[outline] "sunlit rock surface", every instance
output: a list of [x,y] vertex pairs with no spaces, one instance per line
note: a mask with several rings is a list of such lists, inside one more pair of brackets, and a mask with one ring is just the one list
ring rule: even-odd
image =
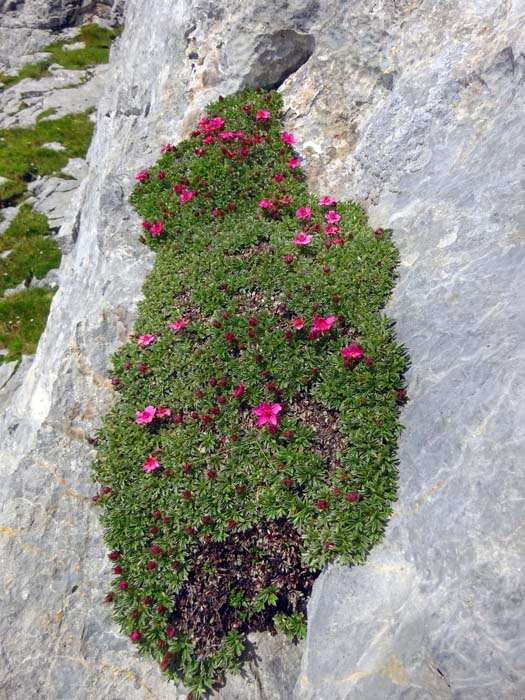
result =
[[33,365],[4,413],[0,434],[1,453],[2,633],[0,685],[9,699],[183,699],[184,693],[165,683],[152,661],[140,659],[131,644],[117,632],[102,601],[111,579],[88,474],[94,451],[89,439],[112,399],[107,358],[129,335],[143,280],[153,257],[137,240],[139,222],[126,201],[138,170],[154,161],[162,143],[183,139],[205,103],[247,84],[279,85],[285,99],[287,128],[295,132],[313,191],[363,201],[375,226],[393,227],[402,258],[398,287],[387,310],[410,354],[409,402],[402,416],[399,499],[384,541],[358,569],[331,566],[317,581],[310,605],[309,633],[303,652],[278,638],[264,637],[246,665],[246,678],[229,678],[219,697],[227,700],[521,700],[525,696],[524,535],[523,531],[524,377],[525,218],[523,204],[525,3],[494,0],[379,0],[291,2],[127,0],[123,38],[112,58],[106,94],[100,105],[72,252],[64,258],[61,284]]

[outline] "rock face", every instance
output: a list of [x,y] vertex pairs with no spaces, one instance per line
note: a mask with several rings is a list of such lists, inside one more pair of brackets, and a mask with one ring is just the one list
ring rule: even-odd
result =
[[62,278],[36,358],[2,418],[1,557],[3,564],[1,686],[9,700],[181,698],[113,627],[101,602],[110,580],[88,472],[94,451],[89,439],[113,396],[106,375],[109,357],[131,330],[135,305],[153,257],[137,242],[138,222],[126,202],[135,172],[153,161],[161,144],[183,138],[203,104],[256,79],[266,85],[282,84],[289,128],[296,134],[314,192],[362,200],[376,225],[393,226],[402,257],[399,285],[388,310],[412,359],[400,452],[399,500],[384,541],[364,566],[352,569],[332,566],[317,581],[309,609],[309,632],[303,656],[280,639],[265,638],[244,679],[231,677],[219,695],[226,700],[521,700],[525,695],[523,536],[523,392],[524,256],[523,170],[525,5],[497,0],[390,0],[255,2],[235,0],[181,2],[128,0],[123,39],[113,55],[109,87],[98,112],[97,132],[89,154],[90,173],[83,191],[75,247],[63,261]]

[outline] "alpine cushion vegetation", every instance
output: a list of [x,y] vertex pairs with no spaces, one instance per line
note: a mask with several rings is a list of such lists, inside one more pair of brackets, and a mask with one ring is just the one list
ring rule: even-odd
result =
[[131,201],[144,219],[143,241],[159,252],[146,283],[133,337],[113,358],[113,384],[120,395],[98,435],[98,456],[93,472],[100,487],[97,497],[116,578],[106,600],[114,603],[115,619],[142,651],[156,658],[167,678],[185,681],[194,700],[220,681],[225,670],[238,668],[247,631],[281,629],[292,637],[304,637],[306,604],[315,577],[329,558],[350,564],[361,563],[373,544],[380,540],[396,493],[396,448],[399,404],[405,400],[402,377],[407,356],[394,340],[391,322],[380,312],[393,287],[398,256],[388,231],[370,229],[359,205],[309,195],[294,147],[295,136],[280,129],[280,95],[251,89],[212,104],[189,139],[178,146],[164,145],[158,165],[140,173]]

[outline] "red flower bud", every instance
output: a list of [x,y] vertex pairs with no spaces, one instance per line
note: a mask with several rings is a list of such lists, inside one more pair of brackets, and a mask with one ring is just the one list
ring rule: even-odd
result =
[[318,499],[316,502],[316,506],[321,510],[323,510],[328,506],[328,502],[326,500],[322,499]]
[[171,565],[173,569],[178,569],[180,566],[180,561],[176,560],[175,560],[171,562]]
[[188,490],[184,490],[182,493],[182,498],[186,500],[189,500],[191,497],[191,495],[189,491]]
[[104,598],[105,603],[109,603],[113,601],[114,596],[113,592],[110,592],[106,594],[105,599]]
[[227,523],[228,527],[228,528],[233,529],[236,525],[236,521],[233,519],[229,519]]
[[113,551],[108,554],[108,558],[113,561],[117,560],[119,557],[120,556],[118,552],[114,551]]
[[152,561],[148,561],[147,564],[147,569],[151,571],[155,569],[157,565],[156,566],[156,562]]
[[352,492],[347,493],[346,498],[349,502],[356,502],[358,499],[358,495],[357,493],[352,491]]

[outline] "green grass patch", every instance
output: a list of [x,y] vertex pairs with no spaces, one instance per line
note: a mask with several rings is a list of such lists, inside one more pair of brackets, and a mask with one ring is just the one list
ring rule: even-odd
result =
[[45,327],[51,302],[55,291],[48,288],[37,288],[23,291],[6,298],[0,299],[0,348],[9,350],[9,355],[0,357],[0,362],[7,362],[20,359],[22,354],[33,354],[36,350],[39,338]]
[[[111,43],[121,32],[122,28],[107,29],[94,24],[81,26],[80,35],[72,39],[54,42],[41,49],[42,52],[47,52],[51,54],[48,58],[25,66],[14,76],[0,74],[0,80],[7,88],[19,82],[25,78],[37,79],[50,75],[49,68],[52,64],[58,64],[67,69],[82,70],[100,64],[109,63],[109,50]],[[80,41],[85,42],[85,47],[80,49],[68,50],[63,47]]]
[[120,396],[98,435],[99,450],[93,473],[100,487],[97,497],[115,578],[106,600],[114,603],[115,619],[143,652],[157,659],[167,678],[186,682],[195,700],[220,680],[225,670],[238,670],[248,631],[280,629],[294,638],[305,636],[306,603],[315,577],[328,560],[358,565],[381,537],[397,492],[396,450],[406,354],[395,341],[391,322],[380,312],[393,289],[398,255],[388,231],[371,229],[359,205],[311,196],[292,146],[294,138],[280,129],[281,97],[275,92],[247,91],[214,103],[189,139],[175,148],[167,144],[157,165],[141,173],[130,200],[144,219],[143,241],[158,251],[154,268],[146,280],[133,336],[113,358],[112,377]]
[[[57,174],[67,163],[70,158],[77,157],[84,158],[91,141],[94,125],[88,116],[94,111],[90,109],[85,112],[65,116],[58,119],[38,121],[34,128],[12,128],[0,130],[0,173],[9,180],[0,186],[0,207],[16,204],[25,193],[27,183],[39,176]],[[42,146],[49,142],[59,142],[67,149],[59,152]]]
[[49,270],[59,267],[61,258],[60,248],[52,238],[46,216],[35,213],[29,205],[22,205],[17,215],[4,234],[0,236],[0,253],[9,250],[9,255],[0,259],[0,296],[7,289],[13,288],[22,282],[29,281],[33,278],[42,279]]

